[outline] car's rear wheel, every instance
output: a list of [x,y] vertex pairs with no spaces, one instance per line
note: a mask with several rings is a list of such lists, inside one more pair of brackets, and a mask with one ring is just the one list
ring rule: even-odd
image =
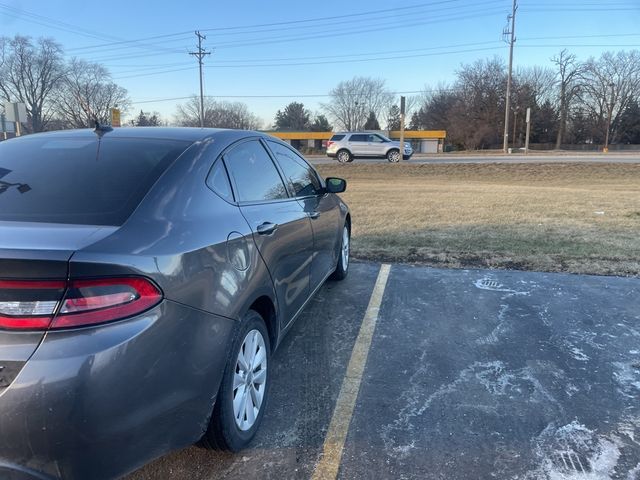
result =
[[234,340],[209,426],[202,439],[202,443],[205,447],[232,451],[238,451],[246,447],[254,437],[263,417],[269,388],[269,380],[267,368],[271,353],[268,333],[263,319],[257,312],[250,310],[242,320],[238,333]]
[[347,275],[350,261],[350,232],[347,224],[343,227],[342,236],[339,257],[336,269],[333,273],[330,278],[333,280],[340,280],[344,279]]
[[336,157],[339,163],[344,163],[350,162],[354,159],[353,158],[352,154],[347,150],[342,150],[338,151]]
[[397,163],[400,161],[401,157],[399,150],[394,149],[387,151],[387,160],[392,163]]

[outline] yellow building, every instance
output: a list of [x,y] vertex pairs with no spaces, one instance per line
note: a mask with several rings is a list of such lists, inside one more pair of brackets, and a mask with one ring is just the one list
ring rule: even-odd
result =
[[[268,131],[267,133],[283,140],[289,143],[294,147],[300,150],[312,150],[320,152],[326,148],[326,141],[330,139],[334,133],[332,132],[301,132],[279,131]],[[414,152],[419,153],[441,153],[443,150],[444,142],[446,138],[446,131],[442,130],[405,130],[404,135],[405,141],[411,142]],[[394,140],[399,140],[400,136],[400,131],[378,131],[375,133],[380,133]]]

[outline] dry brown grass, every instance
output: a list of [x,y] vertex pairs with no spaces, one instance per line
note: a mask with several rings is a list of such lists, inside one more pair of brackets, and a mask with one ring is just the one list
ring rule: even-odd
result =
[[353,219],[353,253],[356,258],[420,263],[456,267],[490,267],[600,274],[640,275],[640,164],[596,164],[592,163],[544,164],[456,164],[450,165],[372,164],[320,165],[317,169],[325,176],[338,176],[348,180],[348,190],[342,195],[351,208]]

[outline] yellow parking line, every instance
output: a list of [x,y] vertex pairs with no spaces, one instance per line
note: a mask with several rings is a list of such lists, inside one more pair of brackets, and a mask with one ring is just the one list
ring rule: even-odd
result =
[[390,264],[382,264],[373,291],[358,334],[336,404],[324,443],[322,454],[312,477],[313,480],[335,480],[337,476],[345,442],[360,386],[379,312],[391,266]]

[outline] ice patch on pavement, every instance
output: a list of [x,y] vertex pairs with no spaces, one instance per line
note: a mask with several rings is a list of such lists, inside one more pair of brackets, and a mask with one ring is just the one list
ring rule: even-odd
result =
[[[456,379],[449,383],[444,384],[430,394],[425,393],[431,367],[423,362],[427,354],[423,353],[419,367],[409,380],[410,388],[402,393],[400,400],[404,405],[399,411],[395,420],[381,428],[381,438],[389,455],[399,459],[405,459],[418,447],[413,440],[407,444],[405,439],[424,428],[422,417],[428,415],[431,408],[439,409],[443,405],[455,405],[459,408],[472,409],[493,416],[500,416],[506,414],[498,408],[505,402],[531,402],[540,405],[546,410],[562,410],[557,401],[536,377],[532,368],[526,367],[510,371],[502,361],[476,362],[461,371]],[[469,392],[473,392],[474,403],[470,404],[464,401],[469,397]]]
[[587,361],[590,359],[582,350],[577,347],[573,346],[571,346],[569,350],[574,358],[579,361]]
[[489,334],[476,340],[476,343],[483,345],[492,344],[496,344],[499,340],[499,336],[508,332],[511,330],[507,321],[506,315],[509,310],[509,305],[505,304],[501,304],[497,317],[499,322]]
[[584,425],[575,420],[569,424],[558,427],[552,423],[547,426],[535,441],[535,452],[540,461],[540,468],[528,474],[525,478],[532,480],[602,480],[614,478],[623,443],[617,436],[613,435],[609,438],[598,435]]
[[519,291],[505,287],[504,285],[500,283],[491,276],[489,275],[475,281],[474,286],[480,289],[485,290],[508,293],[514,295],[528,295],[531,293],[528,291]]
[[616,370],[613,375],[619,386],[619,392],[628,397],[633,398],[638,398],[638,393],[640,390],[640,371],[631,364],[622,362],[612,362]]

